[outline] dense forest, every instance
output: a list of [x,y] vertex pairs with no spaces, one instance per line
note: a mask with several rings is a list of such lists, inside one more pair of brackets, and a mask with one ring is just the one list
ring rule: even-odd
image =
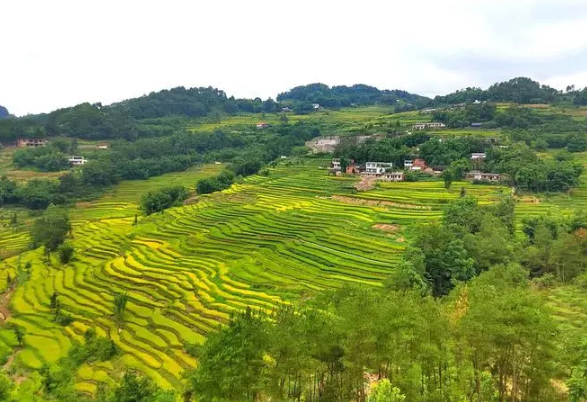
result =
[[578,105],[587,105],[587,88],[580,90],[576,89],[574,85],[568,86],[564,92],[524,77],[518,77],[507,81],[493,84],[486,90],[476,87],[470,87],[442,96],[436,96],[433,101],[432,105],[447,105],[463,103],[471,103],[475,101],[505,102],[509,102],[521,104],[543,104],[564,103]]
[[277,96],[278,101],[286,101],[303,102],[313,104],[318,104],[325,107],[339,107],[356,105],[361,106],[378,104],[395,105],[399,103],[404,110],[416,109],[426,105],[429,100],[428,98],[401,90],[380,90],[371,86],[360,84],[350,86],[336,86],[330,87],[324,84],[319,83],[315,83],[294,88]]

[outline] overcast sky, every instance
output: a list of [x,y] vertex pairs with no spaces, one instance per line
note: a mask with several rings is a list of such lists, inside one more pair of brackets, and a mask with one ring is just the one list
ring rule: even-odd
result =
[[99,0],[0,0],[0,52],[0,102],[14,114],[39,113],[87,101],[109,103],[174,86],[215,86],[236,97],[272,97],[294,86],[317,82],[331,85],[365,83],[384,89],[400,89],[431,96],[470,86],[486,87],[495,82],[519,76],[527,76],[561,89],[572,83],[581,88],[587,85],[587,0],[353,0],[266,0]]

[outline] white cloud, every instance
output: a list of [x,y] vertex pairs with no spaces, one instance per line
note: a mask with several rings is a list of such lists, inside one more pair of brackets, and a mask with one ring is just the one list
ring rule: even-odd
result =
[[0,103],[16,114],[44,112],[86,101],[107,103],[174,86],[215,86],[237,97],[273,96],[294,86],[319,81],[330,85],[364,83],[384,88],[398,88],[429,95],[443,93],[467,86],[486,86],[496,81],[522,74],[556,83],[574,77],[581,81],[587,73],[587,7],[582,0],[443,0],[414,0],[407,2],[393,2],[385,0],[342,1],[326,0],[300,0],[293,2],[262,0],[169,0],[165,2],[150,0],[104,0],[97,2],[66,0],[3,0],[1,7],[3,19],[0,29],[3,45],[0,67]]

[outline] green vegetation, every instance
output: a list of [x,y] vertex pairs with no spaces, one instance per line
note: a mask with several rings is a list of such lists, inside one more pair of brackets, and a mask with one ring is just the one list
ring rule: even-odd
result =
[[[397,91],[379,91],[369,87],[332,87],[310,85],[279,96],[282,102],[234,100],[215,90],[171,90],[110,106],[84,105],[24,119],[10,119],[12,135],[66,135],[41,151],[7,149],[0,152],[0,171],[10,177],[0,180],[0,279],[2,324],[0,328],[0,359],[7,364],[0,380],[0,397],[9,400],[109,401],[243,400],[398,401],[580,401],[586,393],[583,338],[587,322],[587,304],[583,299],[587,251],[587,177],[583,110],[573,105],[571,90],[539,107],[494,103],[513,100],[505,96],[479,99],[490,103],[449,107]],[[333,133],[343,138],[336,152],[342,163],[384,161],[402,167],[405,159],[423,158],[432,167],[445,169],[441,176],[409,172],[407,182],[379,182],[369,191],[357,191],[357,177],[328,175],[329,156],[307,156],[306,141]],[[494,128],[427,129],[409,134],[412,125],[439,117],[434,113],[402,110],[434,105],[451,118],[482,119]],[[69,153],[74,148],[91,161],[68,172],[42,173],[44,156]],[[505,174],[503,182],[490,185],[461,181],[470,169]],[[111,138],[108,150],[97,150],[94,143],[74,140],[83,132],[86,139]],[[471,152],[486,152],[485,161],[471,161]],[[320,103],[325,108],[309,111],[307,103]],[[548,87],[530,96],[547,97]],[[19,169],[15,161],[33,157]],[[366,139],[353,134],[379,134]],[[256,128],[261,120],[271,126]]]
[[182,186],[171,186],[152,191],[144,195],[141,199],[141,210],[147,215],[157,212],[159,212],[170,207],[178,205],[188,197],[188,192],[186,188]]

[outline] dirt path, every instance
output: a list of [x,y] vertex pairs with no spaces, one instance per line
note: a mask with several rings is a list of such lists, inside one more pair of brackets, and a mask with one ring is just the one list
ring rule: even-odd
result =
[[362,191],[367,191],[373,188],[376,180],[376,178],[371,176],[362,176],[360,181],[355,184],[354,186],[357,190]]
[[12,316],[9,309],[10,301],[15,290],[14,285],[12,285],[10,289],[3,293],[0,297],[0,325],[10,320]]
[[373,200],[342,196],[335,195],[329,198],[341,202],[358,205],[377,206],[388,206],[401,208],[408,209],[414,209],[431,210],[431,207],[411,204],[397,203],[389,201]]

